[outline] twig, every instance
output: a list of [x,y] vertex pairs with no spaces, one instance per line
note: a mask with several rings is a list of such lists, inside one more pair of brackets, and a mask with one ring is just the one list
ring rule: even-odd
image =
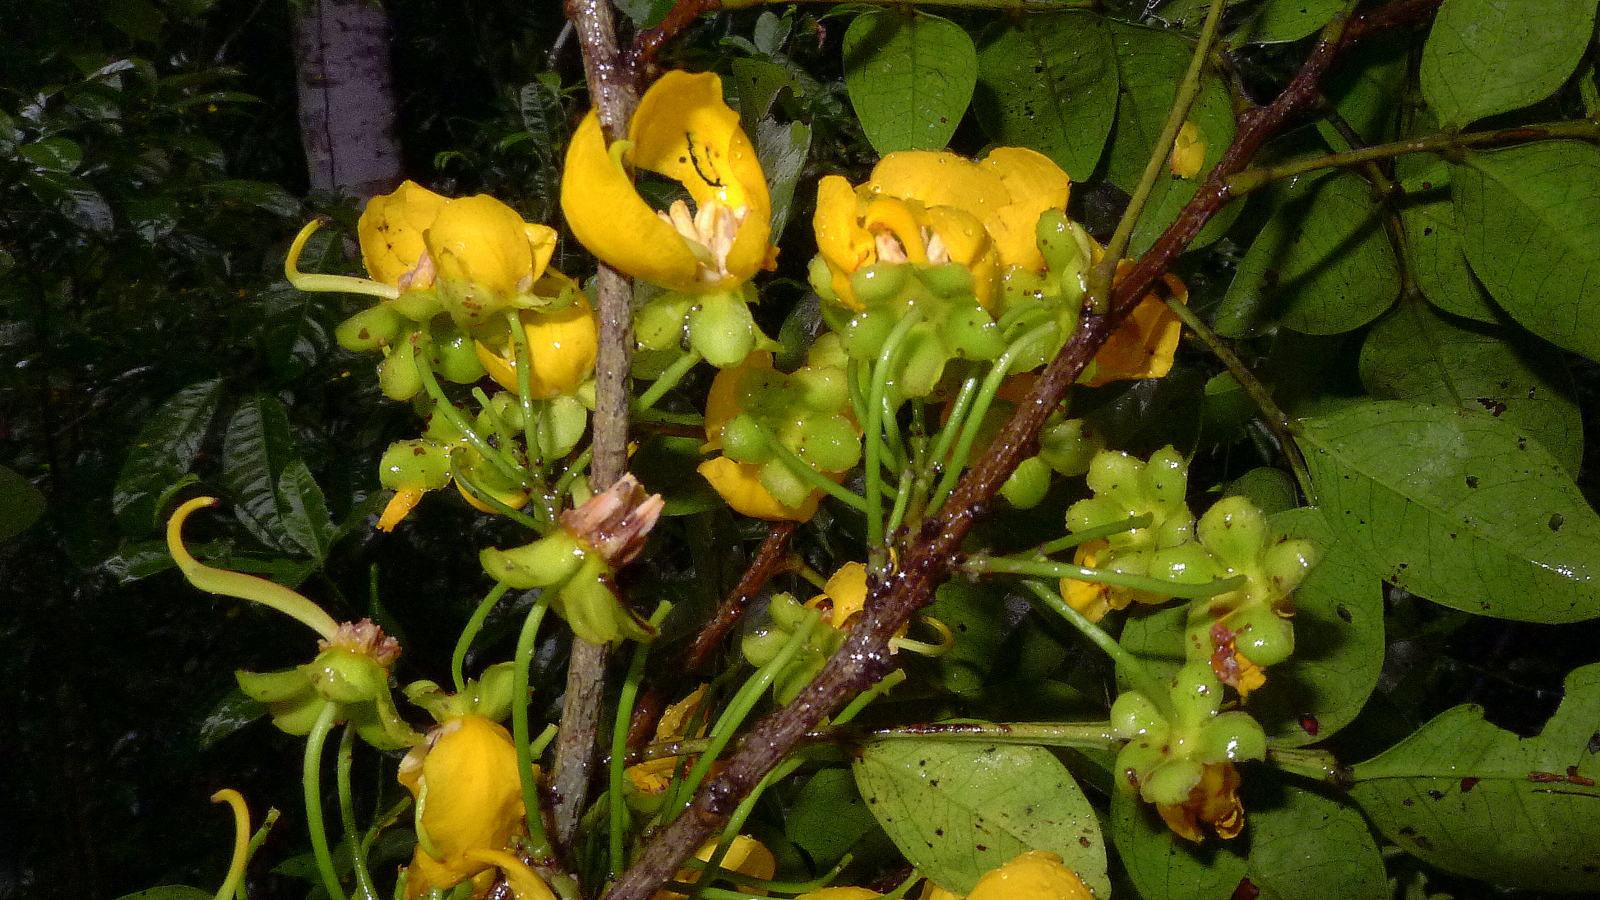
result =
[[[602,263],[597,276],[597,308],[600,328],[596,367],[596,404],[593,433],[592,487],[602,491],[626,472],[630,401],[629,378],[633,344],[630,284],[625,276]],[[605,674],[605,647],[574,639],[570,660],[553,776],[555,838],[569,847],[586,802],[598,746],[599,713]],[[603,130],[610,138],[623,134],[639,98],[633,68],[618,49],[611,0],[567,0],[567,14],[578,36],[591,98]]]
[[[688,809],[650,841],[639,858],[606,895],[607,900],[647,900],[734,809],[740,800],[818,723],[856,693],[879,681],[892,667],[887,641],[919,608],[929,602],[973,524],[1030,447],[1035,434],[1098,349],[1229,197],[1225,178],[1241,169],[1292,114],[1315,98],[1318,84],[1347,40],[1345,15],[1331,22],[1291,85],[1269,107],[1244,114],[1232,145],[1177,220],[1113,291],[1108,315],[1084,314],[1077,332],[1039,378],[981,461],[963,478],[945,507],[925,522],[898,569],[887,578],[870,582],[866,609],[840,649],[795,700],[759,722],[720,773],[701,787]],[[1390,16],[1390,7],[1382,7],[1371,15]],[[1416,0],[1400,0],[1409,10]]]

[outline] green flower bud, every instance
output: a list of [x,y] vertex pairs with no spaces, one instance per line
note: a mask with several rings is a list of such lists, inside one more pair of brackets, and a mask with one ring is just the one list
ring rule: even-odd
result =
[[561,395],[547,401],[536,401],[536,436],[539,452],[545,460],[559,459],[572,452],[587,431],[588,421],[588,410],[579,399],[570,395]]
[[388,696],[388,672],[369,656],[345,648],[332,648],[319,654],[307,668],[313,679],[313,688],[324,698],[340,704],[352,704],[374,701],[378,696]]
[[873,307],[848,319],[841,328],[836,329],[846,353],[852,359],[860,360],[877,359],[896,322],[905,312],[905,307]]
[[755,349],[761,336],[743,296],[735,294],[712,294],[702,297],[696,305],[690,307],[686,319],[690,346],[701,353],[708,362],[720,369],[740,364]]
[[1208,662],[1190,662],[1181,667],[1174,678],[1171,696],[1174,711],[1181,722],[1194,723],[1210,718],[1219,709],[1222,699],[1222,686]]
[[758,464],[765,463],[773,458],[774,452],[769,442],[768,437],[755,417],[748,413],[741,413],[726,425],[723,434],[723,453],[729,458],[739,462]]
[[381,458],[379,470],[381,486],[391,490],[415,489],[436,490],[446,485],[450,479],[449,454],[442,446],[425,439],[411,439],[392,443]]
[[761,465],[758,477],[762,486],[779,502],[791,507],[799,507],[811,495],[812,487],[798,476],[784,461],[774,458]]
[[1063,419],[1050,425],[1039,436],[1040,449],[1039,456],[1055,471],[1065,476],[1071,477],[1086,474],[1094,456],[1103,449],[1103,441],[1098,435],[1087,429],[1083,419]]
[[484,377],[487,373],[479,358],[473,338],[464,331],[450,324],[438,329],[434,335],[432,363],[433,369],[441,377],[456,384],[471,384]]
[[930,394],[942,378],[945,366],[953,355],[950,350],[931,327],[924,323],[911,330],[905,339],[906,357],[898,383],[900,396],[907,398],[921,398]]
[[1233,496],[1218,501],[1200,519],[1197,528],[1200,541],[1232,569],[1256,569],[1266,541],[1266,522],[1264,517],[1247,497]]
[[1168,729],[1168,724],[1152,700],[1138,691],[1130,690],[1120,693],[1113,705],[1110,714],[1111,727],[1119,736],[1130,739],[1149,735],[1157,739],[1164,737]]
[[1212,581],[1220,574],[1217,564],[1203,546],[1192,542],[1158,550],[1150,557],[1146,572],[1149,576],[1181,584],[1202,584]]
[[1294,651],[1294,634],[1292,622],[1278,615],[1269,605],[1251,605],[1227,617],[1223,624],[1237,633],[1234,642],[1235,650],[1257,665],[1264,667],[1278,664],[1288,659]]
[[356,313],[338,326],[335,334],[337,343],[345,349],[356,352],[377,350],[395,343],[401,334],[406,321],[388,304],[382,303]]
[[946,315],[939,319],[938,327],[941,338],[960,358],[987,360],[996,359],[1006,351],[1007,343],[1003,331],[990,315],[974,301],[953,305]]
[[967,267],[958,263],[946,263],[946,264],[923,267],[916,270],[917,276],[935,297],[944,298],[969,298],[974,296],[974,283],[971,272]]
[[[1036,241],[1052,275],[1060,279],[1063,287],[1080,285],[1092,259],[1092,240],[1081,226],[1067,218],[1062,210],[1050,209],[1041,214],[1036,225]],[[1083,288],[1079,286],[1077,294],[1081,296]],[[1069,302],[1078,298],[1068,296]]]
[[818,471],[830,473],[844,472],[855,466],[861,457],[861,443],[853,424],[846,416],[834,414],[811,417],[798,423],[796,440],[791,448],[798,456]]
[[1180,804],[1188,800],[1191,793],[1200,783],[1204,770],[1202,764],[1194,760],[1185,758],[1173,758],[1159,765],[1140,783],[1140,795],[1149,802],[1160,804]]
[[383,394],[391,400],[406,402],[422,390],[421,377],[416,368],[414,351],[409,340],[401,340],[387,349],[385,359],[378,365],[378,381]]
[[1320,557],[1320,551],[1313,543],[1301,539],[1281,540],[1268,548],[1262,562],[1263,572],[1271,581],[1274,598],[1286,596],[1296,589]]
[[667,293],[659,296],[647,303],[635,313],[634,322],[635,339],[639,347],[649,350],[664,351],[681,349],[686,339],[685,318],[692,301],[689,297],[674,293]]
[[1166,506],[1174,506],[1184,503],[1187,491],[1187,464],[1180,454],[1169,444],[1152,455],[1143,470],[1142,479],[1146,494],[1153,503]]
[[[850,285],[858,300],[867,307],[891,302],[899,298],[909,279],[912,267],[903,263],[880,262],[863,267],[850,275]],[[831,284],[831,274],[827,274],[824,279]]]
[[1012,474],[1001,487],[1001,493],[1012,506],[1018,509],[1031,509],[1043,500],[1049,489],[1051,477],[1051,469],[1039,457],[1035,456],[1021,461]]
[[412,290],[404,292],[394,300],[386,301],[386,305],[408,320],[419,323],[429,321],[444,309],[437,291],[430,289],[428,290]]
[[584,563],[588,554],[573,536],[562,530],[558,530],[531,544],[507,550],[486,547],[480,554],[480,562],[490,576],[518,590],[557,585],[575,576]]
[[838,367],[821,365],[813,358],[811,364],[796,371],[789,376],[789,384],[795,394],[795,403],[810,412],[830,413],[845,407],[849,402],[849,388],[842,362]]
[[1086,479],[1088,487],[1097,494],[1119,494],[1140,491],[1140,475],[1145,465],[1132,455],[1118,451],[1106,451],[1097,455],[1091,463]]
[[1213,764],[1225,761],[1258,760],[1265,758],[1266,739],[1263,729],[1253,717],[1243,711],[1229,711],[1218,715],[1202,727],[1193,743],[1192,758],[1201,763]]

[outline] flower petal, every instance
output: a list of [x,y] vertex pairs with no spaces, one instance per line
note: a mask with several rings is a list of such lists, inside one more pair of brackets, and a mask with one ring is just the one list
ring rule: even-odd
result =
[[699,464],[698,470],[732,509],[741,514],[755,518],[789,521],[808,521],[815,515],[822,491],[815,491],[798,507],[786,506],[773,497],[760,482],[761,465],[736,462],[722,455]]
[[423,231],[429,227],[448,199],[408,180],[391,194],[373,197],[359,219],[358,234],[364,262],[369,274],[374,280],[390,285],[398,285],[401,277],[416,268],[424,250]]
[[927,206],[950,206],[967,211],[982,220],[1011,201],[1010,195],[997,172],[980,166],[958,155],[944,151],[904,151],[888,154],[874,168],[868,188],[875,195],[917,199]]
[[993,212],[986,222],[999,253],[1002,267],[1019,266],[1033,272],[1041,272],[1046,263],[1037,246],[1036,227],[1040,215],[1048,209],[1065,209],[1070,195],[1070,178],[1048,157],[1029,149],[1005,147],[995,150],[977,165],[998,174],[1009,196],[1008,204]]
[[603,261],[634,278],[674,290],[693,290],[699,287],[700,261],[677,231],[655,213],[636,190],[631,176],[609,153],[595,113],[591,112],[580,123],[567,153],[561,188],[561,205],[568,224],[580,242]]

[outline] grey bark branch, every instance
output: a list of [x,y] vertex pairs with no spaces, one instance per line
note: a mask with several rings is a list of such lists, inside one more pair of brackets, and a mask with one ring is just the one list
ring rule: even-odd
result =
[[[593,429],[591,483],[596,490],[603,490],[625,474],[631,397],[629,374],[634,343],[631,324],[631,285],[626,277],[602,263],[598,272],[596,304],[601,329],[596,364],[596,408]],[[599,717],[604,686],[606,647],[574,639],[569,667],[553,776],[554,807],[553,816],[557,842],[569,847],[585,806],[598,749]],[[609,138],[624,134],[639,96],[631,67],[618,50],[611,0],[568,0],[567,11],[579,38],[588,85],[602,128]]]

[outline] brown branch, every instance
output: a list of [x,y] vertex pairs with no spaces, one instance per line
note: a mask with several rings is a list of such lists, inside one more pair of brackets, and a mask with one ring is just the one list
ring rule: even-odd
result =
[[[926,522],[895,573],[869,584],[869,597],[862,618],[812,683],[792,702],[759,722],[721,772],[705,784],[680,816],[648,842],[642,855],[607,894],[607,900],[646,900],[707,839],[739,802],[804,736],[853,695],[875,683],[892,668],[887,639],[930,599],[958,556],[966,534],[1030,446],[1038,430],[1106,339],[1229,197],[1225,178],[1241,169],[1292,114],[1316,98],[1318,84],[1341,48],[1350,41],[1343,16],[1329,25],[1315,49],[1287,89],[1270,106],[1244,114],[1234,140],[1210,176],[1176,221],[1115,289],[1107,316],[1084,315],[1073,338],[1043,373],[982,460],[965,475],[941,511]],[[1398,20],[1394,8],[1420,9],[1418,0],[1402,0],[1370,14],[1383,21]]]
[[723,9],[723,0],[679,0],[657,26],[641,31],[636,37],[634,44],[635,60],[642,71],[654,70],[660,48],[680,34],[699,16]]
[[[596,367],[596,406],[593,426],[591,484],[596,491],[605,489],[626,473],[630,399],[629,379],[633,345],[630,284],[624,275],[601,263],[597,280],[597,310],[600,328]],[[574,639],[572,649],[552,779],[554,836],[560,846],[570,846],[585,804],[598,749],[599,717],[605,677],[606,647]],[[624,134],[639,97],[633,67],[618,49],[611,0],[567,0],[567,15],[574,24],[582,54],[587,82],[602,129],[610,137]]]
[[727,634],[740,620],[749,602],[781,568],[787,557],[789,539],[795,528],[794,522],[772,522],[769,527],[769,533],[738,584],[724,600],[711,620],[699,633],[687,654],[685,668],[693,673],[702,669],[721,645]]

